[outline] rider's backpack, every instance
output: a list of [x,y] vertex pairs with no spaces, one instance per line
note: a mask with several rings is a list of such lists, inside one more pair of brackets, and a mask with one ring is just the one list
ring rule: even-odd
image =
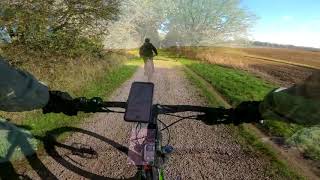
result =
[[153,45],[150,43],[145,43],[140,47],[139,51],[139,55],[142,57],[152,57],[153,55],[153,49],[152,51],[153,47],[152,49]]

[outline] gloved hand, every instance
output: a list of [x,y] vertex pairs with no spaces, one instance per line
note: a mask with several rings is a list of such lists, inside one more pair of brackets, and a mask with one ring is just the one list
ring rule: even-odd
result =
[[44,114],[53,112],[54,113],[63,113],[70,116],[75,115],[77,115],[77,109],[72,97],[66,92],[56,91],[49,91],[49,100],[46,106],[42,108]]
[[229,109],[226,109],[222,107],[220,107],[211,110],[203,114],[198,115],[197,118],[199,120],[200,120],[207,125],[225,124],[229,124],[233,122],[231,118],[233,117],[229,116]]
[[259,101],[247,101],[240,103],[234,110],[235,114],[234,115],[235,123],[246,122],[250,123],[251,122],[258,122],[263,119],[262,118],[261,115],[259,111],[259,106],[261,102]]

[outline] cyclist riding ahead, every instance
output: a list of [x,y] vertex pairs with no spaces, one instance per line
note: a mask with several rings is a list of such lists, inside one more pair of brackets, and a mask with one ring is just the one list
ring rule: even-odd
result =
[[[313,125],[320,124],[320,108],[319,101],[320,73],[315,73],[308,79],[307,83],[294,86],[285,90],[277,90],[270,92],[262,102],[244,102],[233,109],[214,108],[206,107],[182,105],[152,105],[153,93],[153,83],[134,82],[127,102],[103,102],[101,98],[94,98],[90,99],[82,98],[72,98],[68,93],[56,91],[49,91],[47,87],[38,81],[30,74],[14,68],[7,64],[4,60],[0,60],[0,110],[7,111],[25,111],[40,108],[42,108],[44,113],[63,113],[67,115],[77,115],[78,111],[89,112],[115,112],[111,108],[116,107],[125,109],[125,121],[134,122],[147,125],[147,137],[152,140],[147,140],[141,144],[139,140],[134,141],[142,148],[136,152],[135,156],[141,159],[140,163],[136,164],[138,168],[137,175],[139,179],[163,179],[163,165],[165,161],[166,155],[172,151],[172,146],[162,146],[161,132],[167,129],[175,123],[167,125],[157,119],[158,114],[172,115],[175,113],[187,111],[200,112],[194,118],[202,121],[209,125],[220,124],[238,124],[246,122],[251,123],[258,122],[266,117],[275,116],[280,119],[284,119],[291,122],[307,125]],[[139,132],[136,138],[139,138]],[[308,105],[308,107],[303,106]]]
[[140,57],[142,57],[144,61],[144,75],[147,76],[148,80],[149,81],[150,81],[154,72],[154,65],[153,60],[154,54],[157,55],[158,55],[157,49],[156,49],[152,43],[151,43],[149,38],[146,38],[145,41],[145,43],[140,47],[139,52]]

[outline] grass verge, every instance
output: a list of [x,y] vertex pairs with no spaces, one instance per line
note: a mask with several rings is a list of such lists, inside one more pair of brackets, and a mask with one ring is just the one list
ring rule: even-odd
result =
[[[88,97],[92,97],[97,96],[106,98],[117,88],[125,81],[130,78],[137,69],[137,65],[131,63],[127,63],[108,72],[101,78],[89,83],[84,91],[83,96]],[[42,136],[44,135],[44,133],[53,129],[66,126],[70,126],[76,124],[81,121],[85,117],[89,115],[81,113],[77,116],[73,117],[67,116],[63,114],[54,114],[52,113],[44,115],[42,114],[37,114],[32,117],[27,118],[22,124],[30,127],[33,135]]]
[[287,162],[279,159],[276,152],[271,146],[264,143],[258,138],[256,134],[249,129],[246,125],[241,125],[237,128],[239,136],[238,141],[241,145],[248,149],[251,149],[255,151],[257,151],[261,154],[257,154],[263,156],[270,161],[271,165],[266,171],[266,174],[277,179],[306,179],[306,178],[302,176],[291,168]]
[[[223,67],[218,65],[202,63],[198,61],[193,61],[181,58],[181,61],[184,65],[193,71],[204,79],[214,87],[226,98],[228,102],[234,106],[243,101],[262,100],[275,86],[268,83],[244,71]],[[269,119],[262,125],[258,125],[258,127],[270,136],[283,137],[288,144],[296,146],[303,152],[305,156],[313,160],[320,160],[320,146],[318,142],[320,136],[317,133],[319,132],[319,128],[310,128],[295,124],[282,121],[275,119]],[[310,140],[306,141],[309,137]]]
[[223,67],[218,65],[203,63],[196,61],[191,61],[187,59],[180,59],[183,64],[190,69],[203,78],[208,82],[226,97],[228,102],[234,106],[244,101],[255,100],[262,100],[267,93],[271,91],[275,87],[253,76],[248,75],[246,72]]
[[[198,61],[193,61],[186,59],[181,59],[181,62],[187,67],[203,78],[219,91],[227,100],[233,106],[235,106],[241,102],[246,101],[258,101],[263,99],[272,89],[277,87],[264,81],[244,71],[224,67],[217,65],[212,64],[202,63]],[[293,136],[297,132],[303,128],[303,126],[299,125],[276,120],[268,120],[263,126],[259,126],[267,133],[274,136],[278,136],[283,137],[287,139]],[[311,155],[313,157],[315,156]]]
[[[245,148],[249,150],[253,153],[259,152],[258,156],[262,156],[268,160],[271,164],[270,168],[266,170],[266,174],[277,179],[281,178],[282,179],[304,179],[303,177],[296,173],[291,169],[289,167],[287,163],[283,161],[278,159],[276,154],[272,148],[265,144],[261,142],[257,136],[248,129],[245,125],[238,126],[240,127],[231,126],[235,131],[235,137],[237,137],[237,141]],[[189,72],[186,68],[185,73],[187,77],[191,82],[194,85],[199,89],[200,89],[202,93],[207,101],[211,106],[224,106],[224,104],[217,100],[217,97],[209,90],[208,84],[202,79]]]
[[[264,81],[244,71],[240,70],[232,69],[213,64],[202,63],[198,61],[191,61],[187,59],[181,59],[181,62],[187,67],[203,78],[219,91],[227,100],[232,106],[235,106],[241,102],[246,101],[258,101],[263,99],[272,89],[277,87]],[[302,126],[297,125],[275,120],[268,120],[262,127],[265,131],[271,135],[284,137],[288,138],[294,135],[298,130],[302,129]]]
[[[73,94],[80,94],[81,96],[90,97],[98,96],[106,99],[110,96],[112,92],[128,79],[135,73],[137,68],[141,61],[134,60],[130,60],[120,65],[117,65],[105,71],[101,71],[102,75],[97,76],[96,78],[93,78],[85,84],[83,84],[81,92],[78,91]],[[90,114],[81,113],[77,116],[67,116],[63,114],[57,114],[51,113],[45,115],[41,113],[41,109],[36,111],[29,112],[22,116],[17,115],[20,120],[18,121],[13,120],[13,123],[23,127],[28,130],[31,135],[39,137],[43,137],[45,133],[51,130],[62,127],[71,126],[76,126],[84,120],[84,118],[89,116]],[[8,149],[11,145],[10,143],[4,143],[8,141],[3,141],[3,143],[0,143],[0,157],[6,157]],[[11,160],[16,160],[22,157],[20,150],[16,150],[16,154],[13,155]],[[37,146],[42,150],[42,142],[37,142],[37,143],[33,146],[36,150]],[[65,133],[61,138],[61,140],[68,136]],[[34,142],[34,138],[30,138],[30,142]],[[2,138],[5,138],[6,135],[3,135]],[[22,121],[21,118],[25,118]]]

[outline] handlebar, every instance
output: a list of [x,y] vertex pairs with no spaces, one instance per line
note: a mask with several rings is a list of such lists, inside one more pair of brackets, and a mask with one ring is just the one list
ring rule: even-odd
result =
[[[227,109],[220,107],[217,108],[200,106],[184,105],[163,105],[159,104],[153,105],[153,110],[157,115],[162,114],[166,114],[184,112],[195,112],[202,113],[197,115],[195,119],[200,120],[207,124],[213,125],[214,124],[235,124],[235,125],[243,123],[253,123],[260,122],[261,118],[259,113],[257,113],[257,108],[260,102],[242,102],[237,108],[233,108]],[[110,108],[119,108],[126,109],[128,103],[115,101],[113,102],[104,102],[100,97],[96,97],[91,99],[83,98],[78,98],[74,99],[75,108],[77,112],[80,111],[87,113],[104,112],[120,112],[109,109]],[[123,111],[119,113],[124,113]]]

